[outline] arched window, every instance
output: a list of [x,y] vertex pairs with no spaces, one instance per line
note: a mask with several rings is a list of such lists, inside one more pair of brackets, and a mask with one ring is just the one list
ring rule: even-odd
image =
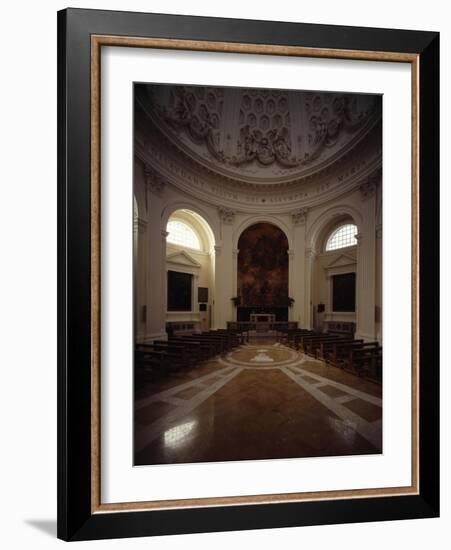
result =
[[348,223],[340,226],[334,230],[327,240],[326,251],[330,251],[352,246],[356,245],[357,243],[356,235],[358,231],[356,225]]
[[179,220],[170,220],[167,225],[167,230],[168,234],[167,238],[167,242],[187,247],[198,250],[200,250],[201,246],[199,238],[195,231],[187,224]]

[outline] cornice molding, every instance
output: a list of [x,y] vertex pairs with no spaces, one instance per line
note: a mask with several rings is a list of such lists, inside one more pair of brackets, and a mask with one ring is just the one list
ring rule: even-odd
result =
[[286,188],[275,185],[271,188],[265,185],[263,190],[247,189],[245,184],[237,188],[229,187],[227,183],[217,179],[211,173],[208,178],[200,176],[172,158],[164,157],[138,142],[135,146],[135,155],[144,163],[155,163],[154,170],[162,173],[165,181],[189,195],[195,194],[197,198],[208,204],[218,204],[229,209],[245,213],[265,212],[286,213],[288,208],[291,210],[306,207],[311,208],[322,204],[328,201],[336,199],[358,187],[363,179],[380,167],[382,160],[379,155],[368,161],[359,157],[357,164],[340,170],[341,162],[337,167],[337,173],[328,180],[322,182],[318,180]]

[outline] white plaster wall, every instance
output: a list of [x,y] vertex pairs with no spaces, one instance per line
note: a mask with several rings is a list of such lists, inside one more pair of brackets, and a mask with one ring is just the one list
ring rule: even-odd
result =
[[[138,338],[150,339],[167,320],[185,320],[198,318],[197,291],[193,302],[193,314],[168,314],[166,310],[166,266],[161,275],[164,281],[157,287],[163,301],[152,296],[153,285],[149,283],[156,265],[163,265],[166,255],[177,249],[165,243],[166,223],[174,212],[184,209],[192,211],[202,218],[200,225],[195,227],[200,233],[203,243],[203,253],[186,250],[201,265],[197,286],[209,287],[211,324],[212,328],[225,328],[228,321],[236,320],[236,310],[231,299],[237,295],[237,273],[238,241],[242,232],[251,225],[261,222],[273,223],[286,234],[289,245],[289,295],[295,300],[288,317],[304,328],[320,328],[325,320],[353,321],[357,323],[357,333],[367,339],[382,338],[381,323],[375,323],[375,307],[381,308],[381,264],[382,252],[380,239],[376,239],[376,226],[381,233],[382,221],[379,216],[381,199],[379,190],[377,196],[368,198],[359,190],[359,186],[338,198],[307,210],[304,216],[296,218],[290,209],[285,213],[254,213],[228,210],[189,195],[167,181],[159,193],[149,189],[149,183],[144,174],[142,162],[138,161],[136,171],[136,196],[142,220],[140,237],[144,243],[142,249],[149,250],[149,241],[158,241],[158,235],[163,235],[163,245],[160,251],[161,257],[153,256],[141,263],[137,283],[137,307],[145,305],[147,309],[147,323],[137,320]],[[325,267],[344,254],[354,259],[355,265],[349,267],[349,271],[357,270],[357,310],[371,310],[364,320],[359,314],[337,313],[332,315],[329,303],[330,284]],[[329,232],[338,221],[343,219],[351,219],[356,223],[361,239],[357,247],[324,254],[324,244]],[[316,316],[316,306],[319,302],[326,304],[326,313],[320,317]],[[365,268],[366,287],[360,286],[362,264]]]

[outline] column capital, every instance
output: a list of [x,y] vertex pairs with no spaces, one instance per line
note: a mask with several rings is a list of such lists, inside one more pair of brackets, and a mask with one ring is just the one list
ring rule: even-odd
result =
[[315,249],[311,247],[309,247],[305,249],[305,258],[311,260],[315,258],[317,254]]
[[372,174],[365,179],[361,184],[359,188],[361,195],[362,199],[365,200],[372,198],[376,193],[377,187],[381,179],[381,170],[378,170]]
[[289,249],[288,248],[287,253],[290,259],[292,259],[293,258],[295,254],[295,250],[293,249]]
[[166,184],[166,180],[160,173],[155,170],[156,169],[147,162],[144,167],[144,171],[146,183],[147,187],[149,188],[151,192],[156,194],[161,195],[163,191]]
[[215,255],[218,256],[221,254],[222,246],[220,245],[214,245],[214,247]]
[[240,251],[239,249],[233,249],[232,252],[233,256],[236,257],[237,257]]
[[301,225],[305,225],[308,211],[309,211],[309,208],[305,207],[301,208],[300,208],[293,212],[291,214],[292,221],[293,225],[297,226]]
[[161,230],[161,235],[163,240],[167,240],[166,239],[169,234],[169,232],[165,230]]
[[137,221],[137,229],[140,234],[141,234],[145,233],[147,226],[147,220],[141,219],[143,218],[138,218]]
[[218,207],[218,213],[222,223],[230,225],[234,223],[235,217],[235,213],[233,210],[221,207]]
[[382,226],[380,223],[377,227],[376,225],[376,238],[381,239],[382,237],[382,233],[383,231]]

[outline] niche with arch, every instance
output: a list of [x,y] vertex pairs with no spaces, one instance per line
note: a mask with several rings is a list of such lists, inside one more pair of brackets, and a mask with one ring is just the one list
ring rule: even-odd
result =
[[313,326],[318,330],[323,330],[327,321],[356,322],[357,314],[357,241],[356,236],[359,230],[352,217],[348,215],[342,215],[335,218],[325,225],[318,236],[316,247],[318,253],[313,267],[312,288],[312,302],[318,306],[314,310]]
[[[211,306],[214,288],[214,240],[212,231],[207,222],[199,214],[187,209],[180,209],[174,211],[169,217],[166,227],[167,234],[166,246],[166,320],[174,330],[182,330],[186,324],[187,329],[209,329],[211,324]],[[199,308],[199,288],[208,289],[204,294],[208,294],[208,302]]]

